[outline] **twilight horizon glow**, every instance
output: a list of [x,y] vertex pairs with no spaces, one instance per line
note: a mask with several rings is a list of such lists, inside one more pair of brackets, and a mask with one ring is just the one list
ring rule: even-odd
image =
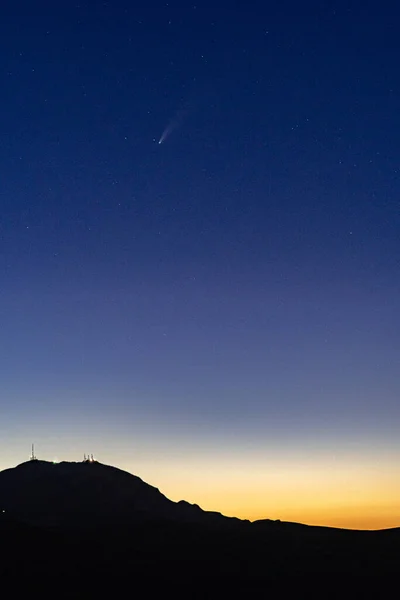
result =
[[[0,470],[27,460],[33,441],[40,459],[80,460],[89,451],[100,460],[136,474],[174,500],[185,499],[207,509],[247,519],[269,518],[343,527],[373,529],[400,526],[399,430],[400,180],[397,126],[399,100],[397,10],[340,1],[328,10],[316,2],[255,3],[252,10],[241,0],[228,9],[221,1],[200,6],[152,1],[139,8],[121,0],[51,6],[22,0],[4,8],[0,24],[2,129],[0,199]],[[183,105],[191,112],[164,144],[157,143],[161,131]]]

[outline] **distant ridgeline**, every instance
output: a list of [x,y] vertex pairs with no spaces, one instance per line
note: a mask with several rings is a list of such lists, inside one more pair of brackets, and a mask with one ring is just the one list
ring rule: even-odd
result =
[[[98,462],[94,458],[93,454],[84,454],[83,461],[81,461],[85,463],[89,463]],[[35,454],[34,444],[32,444],[32,446],[31,455],[29,460],[32,461],[38,461],[38,459],[36,455]],[[52,462],[56,462],[58,461],[54,461]]]
[[240,522],[239,519],[226,517],[216,512],[203,511],[199,506],[184,501],[174,502],[161,493],[158,489],[132,474],[112,466],[105,465],[97,461],[92,454],[84,454],[82,462],[60,462],[40,460],[36,457],[33,445],[31,459],[15,467],[0,472],[0,508],[11,512],[18,519],[27,523],[38,525],[69,527],[74,526],[124,525],[155,521],[166,520],[183,523],[211,523],[223,525]]

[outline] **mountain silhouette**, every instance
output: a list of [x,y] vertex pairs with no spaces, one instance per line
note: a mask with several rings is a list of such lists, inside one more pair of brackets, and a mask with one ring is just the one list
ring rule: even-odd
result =
[[[33,460],[0,472],[0,580],[14,583],[21,580],[31,592],[33,581],[40,585],[45,581],[51,597],[62,597],[61,581],[70,587],[65,597],[78,597],[75,590],[87,588],[89,597],[99,598],[123,595],[134,580],[138,589],[144,588],[148,597],[160,597],[167,589],[176,592],[179,586],[183,598],[246,597],[274,590],[273,596],[282,596],[282,586],[294,578],[305,583],[306,591],[312,581],[343,581],[339,597],[354,597],[347,585],[350,576],[359,584],[370,576],[384,578],[397,577],[400,558],[400,529],[374,532],[353,531],[268,520],[249,522],[202,510],[199,506],[170,500],[157,489],[141,479],[122,470],[93,461],[77,463],[66,462],[56,463]],[[104,585],[108,580],[111,589],[106,593]],[[326,593],[319,590],[318,598]]]
[[203,522],[224,524],[240,520],[226,517],[219,513],[203,511],[200,507],[184,501],[174,502],[169,499],[156,488],[148,484],[138,477],[120,469],[94,461],[53,463],[39,460],[32,460],[0,472],[0,509],[21,521],[36,525],[55,526],[76,525],[83,526],[128,524],[165,519],[183,523],[188,522],[196,523]]

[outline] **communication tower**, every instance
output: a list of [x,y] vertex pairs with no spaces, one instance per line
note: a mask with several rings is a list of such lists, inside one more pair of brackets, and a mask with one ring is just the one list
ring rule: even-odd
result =
[[31,454],[30,461],[36,461],[37,459],[37,458],[34,452],[34,445],[32,442],[32,449]]

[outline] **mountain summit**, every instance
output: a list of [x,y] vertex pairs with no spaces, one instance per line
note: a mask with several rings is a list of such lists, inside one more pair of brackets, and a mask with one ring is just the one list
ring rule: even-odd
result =
[[[343,530],[267,521],[251,523],[208,512],[186,502],[175,503],[164,496],[159,490],[127,472],[91,460],[79,463],[64,462],[56,464],[44,461],[32,460],[0,473],[0,576],[4,588],[4,577],[11,577],[12,585],[21,580],[28,582],[31,594],[32,581],[47,582],[52,578],[51,595],[60,597],[59,583],[71,582],[72,589],[67,597],[76,597],[77,589],[82,590],[82,581],[86,582],[89,597],[101,598],[123,594],[133,583],[149,597],[160,597],[170,588],[176,597],[176,585],[182,585],[183,597],[244,597],[259,589],[263,597],[273,581],[278,582],[277,596],[282,594],[282,583],[294,577],[307,575],[307,587],[320,574],[318,581],[336,581],[339,574],[344,576],[345,584],[339,592],[345,598],[348,575],[354,575],[358,584],[372,575],[386,577],[390,574],[397,576],[400,557],[399,529],[377,532]],[[163,591],[154,593],[148,588],[157,582]],[[105,576],[110,583],[110,591],[104,592]],[[223,587],[216,594],[215,584],[218,580]]]
[[53,463],[39,460],[32,460],[0,472],[0,509],[25,522],[37,525],[59,526],[125,525],[146,521],[167,520],[183,522],[231,523],[239,520],[225,517],[218,513],[204,511],[199,507],[183,501],[177,503],[170,500],[156,488],[146,483],[138,477],[117,468],[94,461]]

